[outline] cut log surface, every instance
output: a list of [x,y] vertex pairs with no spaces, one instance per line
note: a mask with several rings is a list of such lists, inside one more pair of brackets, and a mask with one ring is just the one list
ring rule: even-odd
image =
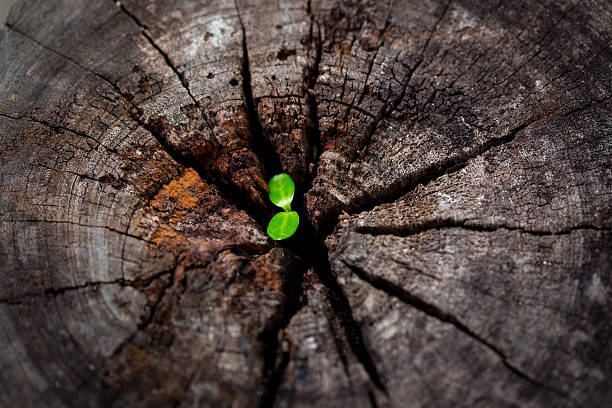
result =
[[[0,406],[33,407],[608,407],[612,399],[612,3],[602,0],[513,1],[271,0],[143,1],[21,0],[14,5],[0,37]],[[266,180],[283,170],[293,176],[297,188],[293,207],[302,216],[297,235],[285,241],[272,241],[264,231],[275,209],[268,199]]]

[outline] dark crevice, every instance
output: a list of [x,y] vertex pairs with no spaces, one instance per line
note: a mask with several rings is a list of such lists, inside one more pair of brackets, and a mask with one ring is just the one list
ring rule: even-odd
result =
[[375,395],[374,394],[372,391],[368,391],[368,396],[371,408],[378,408],[378,406]]
[[444,323],[450,324],[461,332],[488,349],[498,356],[505,367],[516,376],[534,385],[539,388],[547,390],[577,405],[566,392],[551,386],[543,383],[529,375],[510,363],[502,350],[487,340],[481,337],[465,325],[454,316],[442,310],[436,306],[424,300],[392,282],[381,277],[369,274],[364,270],[343,260],[342,263],[353,273],[363,281],[375,288],[430,316]]
[[290,341],[286,338],[285,331],[292,319],[302,308],[304,304],[303,296],[304,298],[303,278],[305,271],[305,263],[303,257],[299,264],[292,270],[287,270],[287,280],[283,288],[283,292],[285,296],[285,302],[282,313],[279,319],[271,321],[259,337],[260,341],[263,346],[264,368],[263,367],[264,390],[260,399],[259,407],[264,408],[273,406],[285,371],[290,359]]
[[[151,306],[149,312],[145,318],[141,320],[138,326],[138,330],[126,341],[126,343],[132,341],[138,331],[142,331],[152,323],[158,307],[161,303],[168,289],[175,283],[176,271],[178,267],[176,267],[170,271],[171,275],[164,286],[161,289],[159,294]],[[121,350],[118,347],[115,352],[117,353]]]
[[253,150],[260,159],[264,168],[264,177],[268,178],[281,172],[282,166],[279,158],[275,153],[267,138],[265,137],[253,95],[249,57],[246,28],[243,22],[240,9],[236,0],[233,0],[242,34],[242,78],[243,92],[245,99],[247,110],[247,117],[252,138]]
[[[316,48],[315,57],[312,65],[307,73],[307,86],[306,101],[309,108],[310,120],[310,124],[307,130],[307,139],[311,150],[309,160],[313,163],[313,167],[309,173],[308,185],[310,186],[316,174],[321,150],[321,139],[320,126],[318,114],[318,103],[314,89],[319,75],[320,66],[322,58],[322,49],[321,28],[312,11],[311,6],[311,1],[309,0],[307,4],[307,12],[310,18],[309,39],[310,45],[314,44]],[[316,26],[316,36],[314,30]]]
[[7,27],[13,31],[23,36],[41,47],[62,58],[70,62],[78,67],[84,71],[88,72],[110,84],[114,89],[118,89],[116,83],[112,81],[107,77],[84,66],[72,58],[66,55],[61,53],[54,49],[48,46],[27,34],[21,31],[17,28],[7,23]]
[[[261,340],[264,347],[263,353],[264,361],[263,378],[265,382],[264,390],[259,403],[260,407],[273,407],[286,369],[290,360],[290,342],[286,337],[285,332],[292,319],[304,305],[304,286],[303,277],[308,268],[313,267],[317,270],[317,263],[307,249],[316,241],[322,241],[305,231],[312,231],[302,224],[294,237],[278,243],[300,257],[299,265],[292,271],[288,271],[288,279],[283,289],[286,299],[282,315],[279,319],[271,322],[261,335]],[[253,95],[246,30],[236,1],[235,6],[242,31],[243,63],[243,90],[247,104],[249,124],[255,143],[254,150],[266,165],[265,169],[269,176],[280,172],[282,168],[279,159],[274,152],[263,132]],[[307,87],[305,98],[309,108],[311,124],[307,130],[307,136],[312,155],[311,160],[316,165],[320,151],[320,133],[316,98],[313,90],[318,76],[322,53],[322,47],[318,23],[313,16],[308,1],[307,10],[311,21],[310,32],[310,44],[315,46],[316,52],[313,64],[307,73],[306,83]],[[306,190],[305,186],[298,186],[293,206],[296,211],[304,213],[304,201],[303,194]],[[317,170],[313,170],[306,184],[310,185]],[[327,253],[325,252],[325,262],[327,262]]]
[[[294,236],[282,242],[283,246],[287,248],[302,259],[304,271],[311,267],[321,282],[327,289],[328,297],[334,314],[344,329],[345,335],[352,351],[369,376],[373,384],[386,394],[386,389],[374,364],[372,356],[364,343],[360,327],[353,318],[350,304],[337,282],[328,259],[328,251],[324,243],[325,234],[318,233],[305,218]],[[306,98],[310,111],[311,128],[308,133],[308,140],[311,147],[312,161],[315,167],[310,173],[310,177],[303,186],[297,186],[293,206],[299,214],[307,214],[305,198],[305,194],[312,186],[321,152],[320,128],[317,108],[318,104],[314,89],[318,79],[323,49],[320,24],[315,18],[310,0],[307,0],[307,12],[310,18],[309,42],[317,47],[312,67],[307,73],[307,93]],[[348,362],[344,352],[339,352],[349,381]],[[285,370],[284,353],[279,366],[280,372]],[[274,389],[274,395],[264,402],[273,404],[277,389]],[[289,324],[290,319],[300,310],[294,307],[294,311],[285,324]],[[300,284],[304,277],[300,276]],[[335,338],[336,343],[340,340]],[[331,225],[330,230],[335,226]]]
[[21,294],[17,296],[4,298],[0,299],[0,303],[13,304],[21,304],[23,300],[28,298],[51,297],[55,297],[66,293],[67,292],[90,288],[95,288],[108,285],[117,285],[125,287],[129,286],[138,289],[142,289],[150,286],[152,282],[173,272],[170,270],[162,271],[145,278],[127,279],[122,278],[108,281],[92,281],[77,285],[57,287],[51,287],[39,292],[30,292]]
[[121,3],[118,3],[118,7],[141,29],[140,33],[149,43],[162,57],[168,67],[173,71],[188,94],[194,103],[199,108],[202,113],[204,113],[202,108],[197,100],[192,93],[184,76],[178,69],[172,61],[168,54],[161,48],[147,32],[148,27],[143,23]]
[[336,315],[340,321],[352,351],[369,376],[371,380],[383,393],[387,394],[386,388],[381,378],[375,365],[372,356],[364,342],[362,333],[359,325],[353,317],[351,306],[342,289],[339,285],[329,262],[327,252],[327,248],[321,243],[317,252],[316,257],[317,261],[315,267],[315,271],[320,280],[327,288],[329,292],[329,299],[332,307]]
[[[287,342],[284,344],[291,344],[286,340],[276,341],[275,343],[270,345],[270,349],[274,346],[274,350],[271,350],[273,359],[268,360],[268,358],[265,359],[265,366],[269,371],[263,374],[266,383],[259,404],[261,408],[273,407],[285,372],[290,360],[290,350],[283,350],[283,342]],[[270,367],[267,367],[270,363],[274,364]]]
[[[354,320],[350,304],[343,291],[336,280],[336,276],[332,270],[328,257],[328,251],[324,243],[323,236],[317,234],[312,226],[308,222],[301,224],[294,236],[284,241],[284,246],[304,260],[307,267],[312,268],[323,285],[327,288],[329,300],[333,310],[343,328],[348,342],[352,351],[369,376],[373,384],[386,394],[386,388],[377,370],[372,357],[364,342],[361,330],[358,323]],[[303,213],[304,209],[303,196],[299,194],[296,209],[299,213]]]
[[[344,330],[346,338],[352,351],[369,376],[373,384],[387,395],[386,388],[378,373],[372,357],[364,342],[361,330],[358,323],[354,320],[349,302],[338,283],[329,263],[327,248],[324,244],[324,236],[316,234],[312,226],[307,222],[303,222],[294,236],[281,242],[282,246],[286,248],[301,259],[301,264],[296,274],[289,271],[290,280],[285,290],[287,295],[288,303],[285,307],[284,314],[280,321],[272,325],[263,338],[268,346],[264,355],[266,360],[264,377],[268,379],[264,395],[260,402],[261,407],[272,406],[275,400],[289,356],[287,352],[282,350],[279,340],[293,317],[303,306],[304,299],[303,274],[307,269],[312,268],[323,285],[327,288],[328,296],[333,311]],[[304,194],[297,194],[295,198],[295,210],[299,213],[305,213]]]
[[[162,130],[153,122],[144,122],[140,109],[131,102],[132,108],[129,115],[142,127],[149,131],[159,144],[172,158],[176,162],[186,168],[192,168],[197,172],[201,179],[217,188],[221,196],[227,199],[248,214],[262,226],[265,225],[265,219],[266,215],[264,211],[258,211],[252,207],[242,193],[213,178],[208,170],[199,162],[194,158],[186,155],[171,146],[163,135]],[[134,15],[122,5],[120,5],[121,10],[133,20],[141,29],[141,33],[162,56],[168,65],[175,73],[204,118],[208,118],[203,109],[193,96],[184,77],[175,67],[166,53],[156,45],[152,38],[144,31],[148,28]],[[256,134],[259,127],[259,134],[261,134],[261,126],[257,127],[259,123],[258,119],[254,124],[249,114],[249,124],[251,129],[256,129],[252,132]],[[244,86],[250,91],[250,73],[248,69],[248,55],[245,53],[246,71],[242,73],[248,77],[248,86]],[[126,95],[114,84],[115,90],[129,101],[132,99],[130,95]],[[253,149],[260,158],[264,157],[268,158],[268,155],[264,155],[262,151]],[[246,104],[249,105],[249,99],[252,103],[252,94],[247,95],[245,94]],[[213,127],[205,120],[208,127],[214,134]],[[242,45],[246,47],[246,42]],[[242,49],[246,52],[246,48]],[[246,37],[242,39],[245,41]]]
[[[468,152],[455,155],[450,157],[445,160],[435,163],[421,170],[414,173],[407,179],[402,179],[395,183],[388,186],[386,191],[375,197],[370,197],[366,195],[361,199],[355,202],[349,210],[351,214],[372,210],[374,207],[395,201],[414,189],[419,184],[426,185],[434,181],[447,174],[453,173],[467,166],[470,160],[488,152],[493,148],[513,142],[518,134],[542,118],[537,117],[525,122],[511,130],[508,134],[502,137],[491,139],[484,143],[475,147]],[[333,219],[337,217],[337,211],[329,215],[328,219]],[[332,229],[328,228],[321,232],[328,234],[332,232]]]
[[[334,343],[337,352],[340,358],[345,375],[349,384],[349,388],[353,391],[353,384],[349,361],[349,357],[350,351],[345,343],[346,337],[341,334],[341,323],[333,309],[325,310],[325,315]],[[330,294],[326,292],[326,298],[330,299]]]
[[420,233],[432,230],[455,228],[479,232],[514,231],[536,236],[553,236],[568,235],[578,231],[610,231],[610,228],[587,225],[579,225],[551,231],[531,230],[519,227],[495,224],[469,224],[465,221],[457,221],[449,219],[435,219],[417,224],[399,225],[388,225],[382,226],[372,225],[356,226],[355,231],[361,234],[375,235],[391,235],[399,237],[406,237],[416,235]]
[[[364,342],[361,330],[358,323],[354,320],[349,302],[337,281],[328,259],[328,251],[324,244],[324,236],[316,233],[311,225],[306,222],[301,224],[294,236],[285,241],[284,245],[303,259],[307,260],[306,265],[312,268],[321,282],[327,289],[328,297],[334,313],[340,322],[351,350],[365,370],[374,385],[387,395],[387,390],[379,375],[371,355]],[[296,212],[305,214],[305,206],[302,194],[297,197]],[[347,371],[346,355],[344,356],[343,363]]]

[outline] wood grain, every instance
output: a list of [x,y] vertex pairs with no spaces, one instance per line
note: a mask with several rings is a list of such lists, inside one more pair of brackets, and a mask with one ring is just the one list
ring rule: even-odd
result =
[[[17,1],[0,33],[0,328],[0,406],[39,407],[202,407],[339,407],[600,407],[612,400],[611,383],[612,159],[612,9],[607,1],[425,1],[315,0],[105,1]],[[302,218],[297,234],[287,241],[271,241],[264,229],[276,210],[267,197],[267,179],[284,170],[296,180],[294,207]]]

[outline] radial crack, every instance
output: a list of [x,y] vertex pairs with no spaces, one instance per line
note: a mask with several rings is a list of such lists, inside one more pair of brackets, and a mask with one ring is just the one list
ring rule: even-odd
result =
[[19,304],[23,300],[29,298],[48,297],[55,297],[63,294],[67,292],[88,288],[93,288],[101,286],[110,285],[128,286],[140,289],[147,287],[155,280],[172,272],[170,271],[161,271],[147,278],[127,279],[122,278],[108,281],[91,281],[76,285],[57,287],[50,287],[41,292],[28,292],[12,297],[8,297],[0,299],[0,303],[15,304]]
[[73,129],[65,127],[61,125],[57,125],[47,121],[30,117],[22,116],[13,116],[0,112],[0,116],[15,120],[19,120],[26,121],[39,124],[49,128],[50,129],[55,132],[61,134],[65,133],[66,131],[82,137],[92,141],[103,148],[110,153],[117,153],[116,149],[108,147],[93,137],[83,132]]
[[359,267],[342,260],[341,262],[352,272],[363,281],[368,283],[373,287],[389,295],[439,321],[452,325],[461,332],[488,349],[498,356],[504,366],[511,372],[518,377],[536,386],[547,390],[579,406],[570,396],[567,392],[544,383],[534,378],[509,362],[507,357],[502,350],[487,340],[481,337],[452,315],[442,310],[436,306],[424,300],[401,287],[379,276],[373,275],[368,273]]
[[261,334],[260,339],[263,345],[263,350],[264,364],[262,376],[266,383],[259,403],[259,407],[264,408],[273,406],[285,371],[290,359],[290,354],[287,347],[290,347],[290,340],[286,338],[285,332],[293,317],[301,310],[304,305],[303,300],[303,279],[304,263],[298,267],[296,271],[288,271],[288,279],[284,286],[283,290],[286,299],[282,314],[278,320],[271,321],[268,326]]
[[[311,150],[311,155],[310,159],[314,166],[310,171],[309,177],[308,188],[310,188],[318,167],[319,159],[321,152],[321,140],[320,123],[318,113],[318,104],[316,94],[314,90],[316,84],[319,76],[321,60],[322,60],[322,49],[321,28],[312,11],[311,4],[311,0],[307,1],[307,12],[310,19],[309,35],[310,45],[314,43],[316,47],[315,58],[311,67],[307,72],[307,78],[306,101],[309,107],[310,121],[310,126],[307,133],[308,142]],[[315,26],[317,28],[315,37],[314,30]]]
[[525,228],[505,225],[501,224],[475,224],[449,219],[435,219],[417,224],[376,226],[378,225],[364,225],[355,227],[355,231],[361,234],[375,235],[392,235],[398,237],[406,237],[416,235],[426,231],[442,229],[457,228],[473,231],[484,232],[493,232],[502,230],[513,231],[538,236],[553,236],[568,235],[577,231],[610,231],[610,228],[582,224],[550,231],[534,230],[530,230]]
[[323,260],[320,253],[317,257],[319,261],[315,267],[315,272],[328,291],[330,303],[334,312],[344,328],[346,337],[354,354],[374,384],[386,395],[388,395],[387,390],[377,370],[370,352],[369,351],[363,340],[363,335],[359,326],[354,319],[350,304],[332,271],[328,260],[326,251],[323,252],[324,256]]
[[175,73],[181,84],[195,104],[203,112],[199,102],[193,95],[183,74],[177,68],[169,56],[154,40],[147,32],[148,27],[144,24],[131,12],[121,3],[116,3],[122,12],[124,12],[140,29],[141,34],[149,43],[162,57],[169,68]]
[[[434,163],[423,169],[414,173],[408,180],[403,179],[396,182],[396,186],[392,185],[388,186],[388,193],[384,193],[377,197],[368,197],[361,205],[357,204],[351,210],[351,215],[371,210],[375,207],[393,202],[409,193],[419,184],[426,185],[434,182],[443,176],[455,173],[468,165],[471,160],[488,153],[495,148],[512,143],[520,133],[536,123],[558,113],[563,107],[558,108],[541,116],[534,116],[509,131],[506,135],[496,138],[492,138],[468,151],[446,159],[438,163]],[[596,105],[609,99],[609,97],[600,100],[591,101],[580,107],[574,108],[574,111],[579,111]],[[527,233],[539,234],[538,231],[523,230]],[[563,229],[556,234],[564,232]]]
[[542,119],[541,117],[535,117],[512,129],[505,136],[491,139],[475,147],[468,152],[459,154],[448,158],[437,163],[432,164],[419,171],[415,172],[409,180],[400,180],[388,188],[389,193],[383,194],[378,197],[370,197],[361,205],[356,205],[351,214],[368,211],[380,205],[395,201],[414,189],[417,185],[421,184],[426,185],[447,174],[453,173],[463,168],[473,159],[488,152],[493,148],[513,142],[518,134],[533,124]]
[[270,176],[280,172],[281,168],[280,159],[275,153],[264,135],[261,123],[254,99],[253,95],[249,57],[246,28],[243,22],[240,9],[237,0],[233,0],[236,11],[239,24],[241,29],[242,39],[242,66],[243,92],[247,108],[248,121],[254,143],[253,148],[255,152],[261,159],[263,163],[265,172]]
[[11,30],[23,36],[41,47],[66,60],[75,65],[83,70],[92,74],[98,77],[111,85],[114,89],[118,89],[116,84],[107,77],[84,66],[77,61],[67,55],[63,54],[32,37],[28,34],[23,32],[14,26],[7,23],[6,26]]

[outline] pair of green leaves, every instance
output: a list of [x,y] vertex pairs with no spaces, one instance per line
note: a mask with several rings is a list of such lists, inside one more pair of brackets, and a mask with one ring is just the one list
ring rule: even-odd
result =
[[285,173],[280,173],[271,178],[268,184],[270,190],[269,195],[271,202],[285,210],[277,214],[270,221],[267,228],[267,232],[270,237],[275,240],[281,240],[291,237],[297,229],[299,222],[299,217],[297,212],[291,210],[291,203],[293,199],[295,190],[295,186],[291,177]]

